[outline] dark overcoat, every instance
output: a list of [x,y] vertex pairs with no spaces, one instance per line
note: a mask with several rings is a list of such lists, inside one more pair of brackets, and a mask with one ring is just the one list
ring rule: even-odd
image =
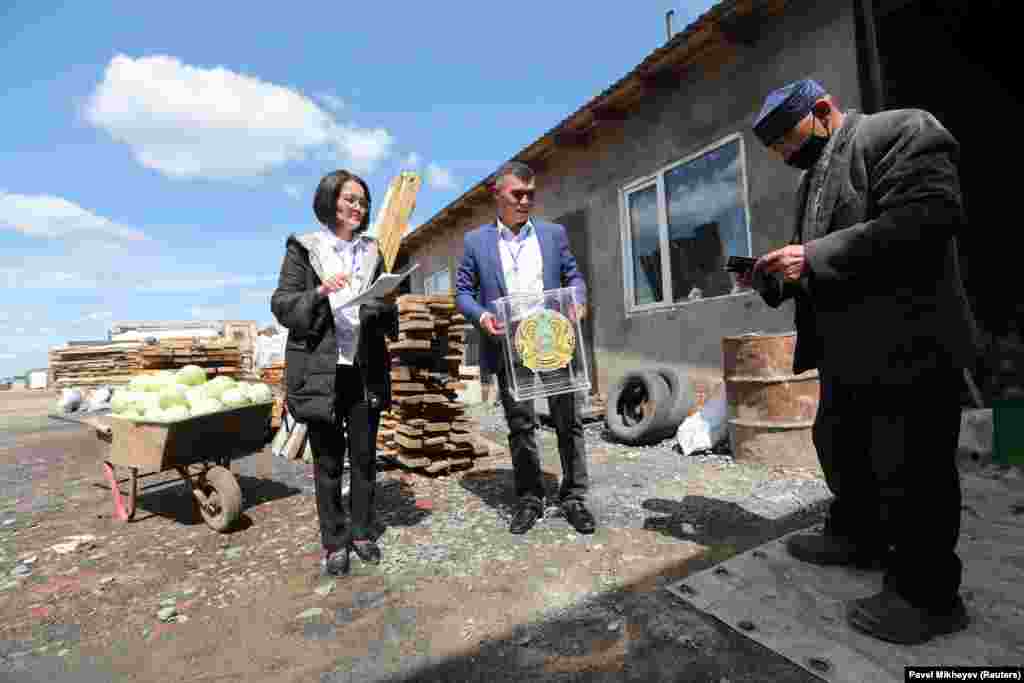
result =
[[[328,298],[317,293],[321,280],[310,258],[310,238],[316,239],[317,233],[289,236],[277,286],[271,298],[271,310],[278,321],[289,330],[286,346],[287,411],[300,422],[335,422],[335,396],[352,388],[334,387],[338,357],[334,321]],[[360,368],[364,381],[364,398],[373,407],[387,410],[391,402],[390,357],[386,347],[385,336],[397,339],[398,329],[397,307],[393,304],[370,303],[360,307],[360,329],[354,364]],[[366,282],[371,284],[381,272],[382,265],[374,240],[367,255],[374,276]]]
[[826,164],[818,202],[808,202],[812,173],[804,173],[797,195],[796,220],[792,243],[804,245],[809,271],[796,282],[784,283],[771,277],[760,285],[766,304],[777,308],[787,298],[795,298],[797,340],[794,358],[794,373],[816,368],[855,383],[876,384],[910,383],[924,370],[933,367],[971,368],[976,361],[979,342],[978,329],[963,286],[957,255],[957,237],[968,228],[957,170],[959,144],[934,116],[922,110],[906,109],[868,115],[848,112]]

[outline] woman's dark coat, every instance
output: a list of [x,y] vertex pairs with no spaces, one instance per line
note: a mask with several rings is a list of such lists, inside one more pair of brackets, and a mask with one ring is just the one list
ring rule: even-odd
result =
[[[301,243],[307,236],[290,235],[286,244],[286,254],[281,268],[278,286],[271,298],[271,310],[278,321],[289,330],[286,348],[287,411],[300,422],[316,421],[334,423],[335,393],[343,394],[348,388],[335,386],[338,352],[335,335],[334,319],[327,298],[316,293],[321,281],[311,263],[309,249]],[[360,307],[360,329],[354,364],[360,368],[364,380],[366,399],[372,408],[387,410],[391,402],[390,357],[386,347],[385,336],[397,339],[398,329],[397,307],[393,304],[370,303]],[[368,282],[372,283],[380,273],[382,261],[377,257],[374,275]],[[370,246],[375,256],[376,243]]]

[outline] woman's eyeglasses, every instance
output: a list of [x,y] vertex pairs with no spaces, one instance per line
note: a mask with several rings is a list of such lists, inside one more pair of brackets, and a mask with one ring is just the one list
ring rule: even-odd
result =
[[369,206],[369,202],[363,197],[349,196],[342,195],[340,198],[349,206],[362,208],[363,210],[367,210]]

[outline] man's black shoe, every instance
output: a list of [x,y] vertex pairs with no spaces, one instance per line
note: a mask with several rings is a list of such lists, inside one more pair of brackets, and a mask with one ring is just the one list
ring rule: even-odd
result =
[[847,621],[856,629],[881,640],[899,644],[918,644],[926,642],[937,636],[954,633],[965,629],[969,623],[969,618],[964,604],[958,595],[952,608],[937,612],[914,606],[901,596],[889,589],[875,595],[847,603]]
[[595,520],[592,514],[587,510],[582,501],[576,500],[570,500],[563,505],[563,510],[567,519],[574,528],[581,534],[592,534],[595,530]]
[[790,537],[786,543],[787,550],[793,557],[809,563],[826,566],[832,565],[849,566],[865,569],[881,569],[884,565],[884,554],[875,548],[866,548],[853,542],[845,537],[826,533],[824,534],[798,534]]
[[528,504],[522,504],[516,512],[510,525],[510,532],[514,534],[523,534],[530,530],[543,513],[540,505]]

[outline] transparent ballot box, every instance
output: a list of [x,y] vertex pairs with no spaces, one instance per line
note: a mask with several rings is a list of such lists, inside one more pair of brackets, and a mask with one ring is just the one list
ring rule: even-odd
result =
[[497,320],[506,326],[502,345],[510,392],[518,402],[562,394],[590,390],[591,384],[580,322],[573,312],[578,301],[575,288],[560,288],[546,291],[541,294],[515,294],[495,300]]

